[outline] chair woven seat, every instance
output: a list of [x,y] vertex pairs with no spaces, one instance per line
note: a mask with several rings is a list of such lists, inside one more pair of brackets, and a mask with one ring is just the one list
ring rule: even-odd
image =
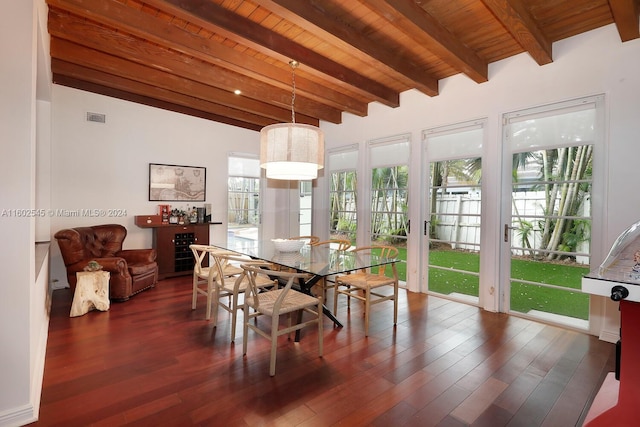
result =
[[[242,268],[238,266],[229,264],[223,267],[223,273],[225,277],[230,277],[242,274],[243,272]],[[201,274],[208,277],[208,275],[212,273],[214,278],[216,278],[218,274],[218,270],[215,265],[211,267],[201,267]]]
[[[245,294],[244,309],[243,355],[247,354],[248,340],[248,330],[251,329],[260,335],[270,340],[271,344],[270,366],[269,371],[271,377],[275,375],[276,354],[278,337],[314,324],[318,327],[318,353],[321,358],[323,351],[323,344],[322,299],[291,289],[295,281],[310,279],[310,274],[268,269],[252,265],[243,264],[242,267],[245,271],[250,285]],[[286,284],[283,288],[268,290],[261,290],[257,285],[261,276],[277,280],[286,280]],[[271,318],[271,327],[268,332],[261,329],[258,322],[252,323],[250,321],[264,315]],[[281,327],[279,321],[281,315],[288,315],[287,326]],[[308,320],[302,319],[306,312]]]
[[362,289],[370,288],[374,289],[379,287],[392,285],[396,279],[376,274],[358,272],[353,274],[341,276],[339,279],[341,284]]
[[[312,296],[293,290],[291,290],[282,303],[279,309],[279,314],[284,314],[300,310],[310,305],[316,305],[318,299]],[[257,297],[248,298],[247,304],[251,307],[269,316],[273,315],[274,311],[274,306],[282,293],[287,292],[286,289],[279,289],[273,291],[260,293]],[[260,300],[256,303],[256,298]]]
[[[239,277],[235,280],[224,280],[220,288],[221,291],[232,292],[236,291],[240,293],[244,293],[250,285],[249,281],[244,272],[240,267],[241,272]],[[274,285],[274,280],[267,278],[269,277],[260,276],[256,278],[257,286],[261,288]]]
[[228,277],[238,275],[243,273],[243,271],[241,267],[235,265],[229,264],[228,264],[223,267],[223,274]]
[[[343,295],[347,296],[347,307],[350,308],[350,302],[351,298],[355,298],[365,303],[365,336],[368,336],[369,330],[369,320],[372,305],[389,300],[393,300],[394,306],[394,326],[397,322],[398,300],[398,277],[395,263],[391,263],[393,276],[391,277],[386,276],[387,265],[378,266],[376,273],[372,273],[370,268],[359,270],[353,273],[337,276],[335,282],[334,302],[333,309],[334,313],[337,313],[337,304],[339,295]],[[359,256],[366,256],[374,252],[379,252],[378,256],[385,258],[393,258],[397,257],[398,252],[397,248],[390,246],[366,246],[353,249]],[[393,289],[391,294],[384,294],[372,291],[389,285]]]

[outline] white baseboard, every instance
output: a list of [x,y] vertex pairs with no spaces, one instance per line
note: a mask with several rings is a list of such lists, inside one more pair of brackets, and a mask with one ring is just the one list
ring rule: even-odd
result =
[[33,406],[30,404],[21,407],[13,408],[0,414],[0,426],[5,427],[16,427],[21,426],[37,421],[37,417],[34,415]]
[[620,338],[619,334],[615,332],[609,331],[601,331],[599,338],[601,340],[612,343],[616,343]]

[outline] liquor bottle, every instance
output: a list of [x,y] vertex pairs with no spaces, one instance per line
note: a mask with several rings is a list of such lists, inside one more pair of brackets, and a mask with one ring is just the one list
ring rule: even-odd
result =
[[197,209],[194,205],[193,208],[190,213],[190,222],[194,224],[198,222],[198,216]]

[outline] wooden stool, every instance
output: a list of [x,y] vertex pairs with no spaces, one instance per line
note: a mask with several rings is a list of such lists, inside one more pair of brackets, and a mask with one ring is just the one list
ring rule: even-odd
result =
[[76,272],[77,282],[70,314],[70,318],[83,315],[94,308],[101,311],[105,311],[109,310],[110,303],[109,298],[109,285],[110,273],[106,271],[94,271],[90,272]]

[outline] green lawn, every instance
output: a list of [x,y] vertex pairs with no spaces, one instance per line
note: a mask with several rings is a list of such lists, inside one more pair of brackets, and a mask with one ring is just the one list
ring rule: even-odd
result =
[[398,262],[397,265],[398,276],[400,281],[406,281],[406,263],[407,255],[406,253],[407,251],[405,247],[398,247],[398,258],[403,261],[402,262]]
[[[511,282],[511,310],[526,313],[531,310],[536,310],[573,317],[580,319],[588,320],[589,296],[578,292],[571,291],[571,289],[580,289],[582,276],[588,272],[589,268],[567,264],[551,263],[513,258],[512,263],[512,277],[521,280],[534,281],[563,287],[568,290],[556,289],[523,283],[517,280]],[[478,297],[479,281],[476,275],[451,271],[444,269],[429,268],[429,290],[444,294],[459,293]],[[430,251],[430,263],[434,265],[477,273],[479,269],[479,253],[446,250],[446,251]]]
[[512,278],[540,282],[560,286],[568,290],[563,290],[527,284],[515,280],[511,282],[511,310],[525,313],[531,310],[538,310],[572,317],[584,320],[588,320],[589,304],[589,295],[571,291],[571,289],[580,289],[582,276],[589,272],[589,268],[580,266],[515,259],[512,262]]
[[[429,268],[429,290],[447,295],[453,293],[458,293],[478,297],[479,281],[477,275],[456,272],[443,269]],[[475,273],[479,273],[479,254],[474,252],[448,251],[435,251],[431,250],[429,254],[430,258],[430,264]]]
[[[584,320],[588,319],[589,303],[589,296],[570,289],[580,289],[582,276],[589,272],[589,268],[568,264],[543,262],[517,258],[512,258],[512,278],[516,279],[511,282],[511,310],[524,313],[535,310],[562,315]],[[429,268],[429,290],[446,295],[456,293],[478,297],[479,287],[479,253],[450,250],[430,250],[430,264],[444,268]],[[397,264],[399,279],[406,282],[406,248],[400,247],[398,257],[404,261]],[[524,283],[519,280],[538,282],[562,287],[566,289],[558,289]],[[452,268],[470,273],[451,271]]]

